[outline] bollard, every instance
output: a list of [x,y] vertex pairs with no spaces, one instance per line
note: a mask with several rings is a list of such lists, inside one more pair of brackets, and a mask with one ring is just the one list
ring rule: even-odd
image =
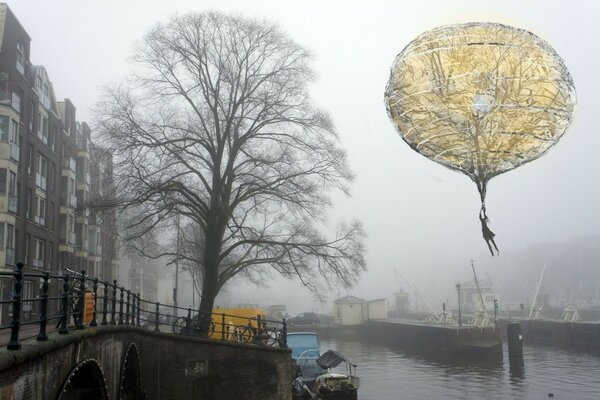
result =
[[104,281],[103,283],[104,287],[103,307],[103,313],[101,325],[107,325],[107,312],[108,292],[108,285],[109,285],[108,281]]
[[507,325],[507,336],[508,344],[509,360],[509,364],[514,367],[524,367],[523,352],[523,335],[521,330],[521,326],[519,322],[509,322]]
[[43,275],[43,280],[41,298],[41,308],[40,325],[40,329],[36,339],[39,341],[47,341],[48,337],[46,333],[47,321],[48,292],[49,273],[45,272]]
[[90,327],[94,327],[97,326],[97,320],[96,322],[97,314],[97,295],[98,283],[98,279],[96,276],[93,280],[93,297],[94,305],[92,321],[90,323]]
[[8,350],[17,350],[21,348],[21,344],[19,342],[20,318],[22,301],[21,295],[23,274],[23,262],[18,262],[16,266],[16,271],[14,289],[12,308],[11,335],[10,340],[7,346]]

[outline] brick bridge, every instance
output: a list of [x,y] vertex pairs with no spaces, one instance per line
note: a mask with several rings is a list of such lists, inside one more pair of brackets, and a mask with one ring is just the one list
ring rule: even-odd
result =
[[[0,349],[0,399],[84,399],[88,400],[113,399],[291,399],[291,387],[292,373],[290,351],[285,344],[285,323],[279,327],[269,327],[264,319],[249,318],[241,325],[239,317],[223,314],[212,314],[207,334],[211,338],[203,338],[193,334],[201,320],[186,308],[187,315],[166,323],[163,305],[151,302],[154,314],[143,308],[143,301],[113,283],[104,282],[104,296],[99,294],[99,280],[86,277],[84,273],[74,278],[66,274],[58,276],[65,281],[63,296],[54,296],[60,304],[55,315],[48,311],[53,296],[49,296],[47,284],[43,286],[42,295],[37,299],[21,299],[20,283],[24,275],[22,269],[18,267],[11,274],[15,279],[12,303],[12,323],[0,329],[10,330],[10,341]],[[39,302],[40,319],[21,324],[21,305],[25,301]],[[81,293],[92,293],[97,299],[90,308],[91,316],[85,314],[85,303],[79,300],[72,309],[68,303],[74,299],[83,299],[85,295],[72,293],[71,280],[78,284]],[[58,320],[57,328],[47,334],[47,321]],[[27,335],[28,326],[30,334],[38,335],[24,340],[19,338]],[[45,272],[41,278],[48,282],[49,275]]]

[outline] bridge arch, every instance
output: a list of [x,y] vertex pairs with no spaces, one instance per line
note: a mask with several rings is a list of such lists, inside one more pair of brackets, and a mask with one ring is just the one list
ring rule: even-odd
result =
[[106,382],[102,370],[98,361],[92,358],[89,358],[82,361],[73,368],[67,377],[57,397],[57,400],[73,400],[85,398],[87,400],[108,400]]
[[146,398],[142,394],[140,376],[140,365],[138,348],[135,343],[130,343],[123,358],[119,387],[119,391],[118,400],[136,400]]

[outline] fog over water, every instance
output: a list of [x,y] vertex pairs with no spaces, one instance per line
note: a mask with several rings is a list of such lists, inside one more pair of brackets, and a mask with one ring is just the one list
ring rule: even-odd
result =
[[[312,51],[318,79],[310,88],[316,103],[331,113],[355,176],[350,199],[334,194],[330,220],[332,226],[339,221],[359,218],[368,234],[366,241],[368,269],[352,292],[332,291],[330,299],[349,294],[369,299],[390,298],[400,285],[393,273],[394,266],[435,304],[454,297],[454,283],[471,279],[469,259],[473,259],[482,276],[488,274],[495,283],[516,276],[525,287],[534,287],[536,278],[544,263],[552,264],[555,276],[588,283],[590,293],[600,279],[598,253],[589,252],[600,243],[600,136],[597,129],[600,59],[598,55],[600,3],[595,1],[392,1],[211,1],[60,1],[19,0],[7,2],[31,37],[31,62],[45,65],[59,100],[67,96],[77,105],[78,119],[93,121],[92,109],[104,84],[126,76],[130,70],[129,57],[133,45],[156,23],[174,14],[212,9],[268,19],[278,23],[294,40]],[[478,213],[480,204],[475,184],[465,176],[447,169],[412,151],[400,138],[385,111],[383,94],[393,59],[417,35],[435,26],[472,21],[500,22],[528,30],[547,41],[564,60],[574,80],[579,100],[573,124],[556,146],[543,157],[492,180],[488,187],[487,208],[501,256],[491,258],[481,235]],[[225,293],[222,302],[286,303],[291,314],[310,309],[330,311],[331,303],[319,304],[297,283],[272,279],[267,290],[238,282]],[[556,247],[537,244],[572,243],[590,243],[556,263]]]

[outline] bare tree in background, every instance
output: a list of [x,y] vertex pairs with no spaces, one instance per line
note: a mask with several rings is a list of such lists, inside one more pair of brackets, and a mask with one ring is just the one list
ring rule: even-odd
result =
[[[129,223],[128,239],[160,236],[168,226],[172,227],[175,214],[199,229],[197,247],[203,251],[182,251],[190,245],[160,253],[175,257],[203,269],[201,311],[212,312],[215,296],[228,280],[242,272],[257,279],[265,272],[275,271],[287,278],[296,278],[317,295],[328,286],[351,287],[365,268],[362,227],[358,221],[340,225],[330,240],[318,231],[330,202],[326,194],[331,189],[338,189],[347,194],[352,175],[330,119],[326,113],[311,106],[306,84],[315,77],[309,66],[310,54],[272,24],[213,12],[177,17],[151,31],[136,50],[134,60],[140,68],[130,82],[107,90],[107,98],[98,106],[98,121],[105,143],[115,154],[120,205],[143,210]],[[157,252],[142,245],[137,248],[144,253]]]

